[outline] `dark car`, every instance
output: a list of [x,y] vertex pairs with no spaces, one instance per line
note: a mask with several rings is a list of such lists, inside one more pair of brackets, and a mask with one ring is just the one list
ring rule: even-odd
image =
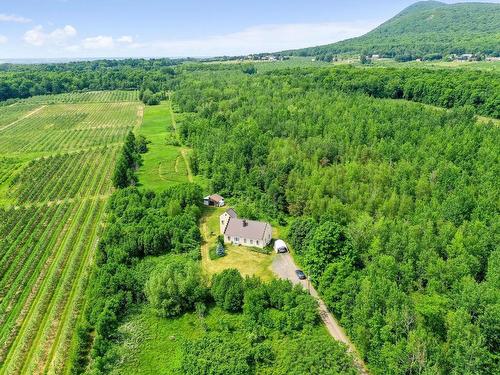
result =
[[297,276],[300,280],[305,280],[306,278],[306,277],[305,273],[301,270],[296,270],[295,272]]

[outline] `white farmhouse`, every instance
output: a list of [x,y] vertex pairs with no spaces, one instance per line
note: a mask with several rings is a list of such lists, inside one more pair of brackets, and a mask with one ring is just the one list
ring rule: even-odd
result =
[[262,248],[270,243],[272,234],[272,228],[269,223],[244,219],[240,219],[235,211],[230,208],[223,213],[220,217],[220,229],[221,233],[224,237],[224,242],[239,245],[250,246]]

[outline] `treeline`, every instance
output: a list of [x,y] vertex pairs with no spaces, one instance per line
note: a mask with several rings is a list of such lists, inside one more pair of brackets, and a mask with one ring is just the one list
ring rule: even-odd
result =
[[[500,75],[496,72],[490,72],[459,69],[432,69],[410,68],[365,68],[347,67],[345,68],[325,69],[321,71],[310,70],[302,73],[306,80],[319,87],[342,91],[347,93],[360,92],[378,98],[403,99],[446,108],[472,106],[477,114],[500,119]],[[301,73],[290,74],[282,71],[281,77],[292,84],[297,84],[297,78]]]
[[139,261],[147,256],[167,254],[188,254],[189,258],[198,259],[201,238],[197,223],[200,216],[199,202],[203,198],[200,188],[193,184],[185,184],[170,188],[159,194],[149,191],[142,192],[133,187],[119,190],[112,195],[108,204],[108,222],[98,245],[96,264],[90,279],[86,305],[74,345],[72,363],[72,373],[81,373],[87,371],[94,373],[108,372],[115,359],[109,350],[117,334],[118,325],[134,304],[144,301],[144,280],[147,270],[141,268]]
[[[237,75],[242,72],[253,76],[257,71],[256,66],[249,64],[204,64],[192,62],[179,65],[180,60],[147,60],[99,61],[63,64],[6,66],[6,72],[0,72],[0,102],[14,98],[24,98],[37,95],[89,90],[139,89],[139,99],[149,105],[158,104],[166,98],[166,93],[176,88],[184,75],[198,73],[201,79],[209,78],[211,72],[226,71],[229,76]],[[500,81],[498,73],[472,70],[403,68],[372,68],[360,69],[351,67],[330,69],[303,69],[292,74],[286,70],[272,75],[296,84],[297,77],[301,77],[310,85],[329,88],[346,92],[360,92],[380,98],[404,99],[447,108],[462,106],[472,106],[478,114],[500,119]]]
[[[291,281],[275,280],[265,284],[259,278],[243,278],[237,270],[229,269],[213,276],[209,288],[198,263],[184,258],[178,258],[160,264],[151,274],[145,285],[145,293],[150,304],[160,317],[173,318],[186,312],[195,311],[202,318],[209,313],[209,309],[213,304],[223,310],[233,314],[241,315],[243,324],[234,326],[229,322],[224,323],[225,329],[208,330],[201,337],[187,340],[182,344],[181,374],[300,374],[313,371],[318,374],[356,374],[351,357],[347,355],[345,347],[326,336],[311,335],[312,330],[321,323],[317,308],[317,302],[299,286],[292,286]],[[311,350],[298,354],[305,347]],[[292,348],[286,347],[290,343]]]
[[174,66],[182,62],[184,60],[154,59],[150,60],[140,59],[128,59],[124,60],[105,60],[59,64],[21,65],[4,64],[0,66],[0,102],[10,99],[26,98],[38,95],[55,94],[79,91],[91,91],[123,89],[128,90],[136,89],[149,90],[155,93],[173,88],[176,83]]
[[[500,130],[492,123],[477,124],[472,107],[442,111],[403,101],[373,99],[365,95],[365,88],[355,89],[356,82],[365,80],[372,87],[389,88],[404,77],[415,84],[426,76],[434,85],[424,85],[428,98],[440,98],[439,89],[431,96],[433,87],[446,87],[447,81],[462,82],[468,91],[466,80],[476,77],[478,86],[498,97],[492,90],[499,85],[496,75],[482,77],[459,70],[453,73],[389,70],[383,71],[354,70],[290,71],[251,76],[227,72],[185,75],[173,99],[182,111],[190,112],[178,126],[183,142],[193,147],[192,162],[194,171],[211,179],[213,190],[237,199],[246,210],[275,221],[291,223],[289,238],[297,255],[329,306],[337,314],[374,374],[434,373],[441,374],[491,374],[498,368],[499,343],[498,338],[500,296],[499,287],[498,204],[500,193],[498,185]],[[409,83],[402,90],[416,90]],[[493,103],[493,113],[498,113],[498,105]],[[451,89],[460,92],[461,84]],[[387,96],[373,92],[373,96]]]
[[124,188],[130,186],[134,186],[137,184],[138,180],[136,173],[137,169],[142,165],[142,158],[141,154],[147,152],[148,148],[147,147],[148,141],[141,134],[137,139],[132,131],[130,131],[127,136],[121,152],[116,164],[112,180],[114,188]]

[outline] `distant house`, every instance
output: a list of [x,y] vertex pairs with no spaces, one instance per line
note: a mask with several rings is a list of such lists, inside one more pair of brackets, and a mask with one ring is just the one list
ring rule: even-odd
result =
[[472,54],[463,54],[459,56],[458,55],[457,60],[462,61],[468,61],[473,60],[471,59],[475,56]]
[[262,248],[270,243],[272,234],[272,228],[270,223],[238,218],[237,214],[231,207],[220,216],[220,231],[224,238],[224,242],[239,245],[250,246]]
[[224,199],[221,195],[217,194],[211,194],[213,195],[206,196],[204,199],[204,205],[209,206],[221,207],[225,205]]

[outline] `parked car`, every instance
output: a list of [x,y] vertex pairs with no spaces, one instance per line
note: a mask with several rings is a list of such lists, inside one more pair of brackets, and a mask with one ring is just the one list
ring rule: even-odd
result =
[[297,276],[300,280],[305,280],[307,278],[305,274],[302,270],[296,270],[295,272]]

